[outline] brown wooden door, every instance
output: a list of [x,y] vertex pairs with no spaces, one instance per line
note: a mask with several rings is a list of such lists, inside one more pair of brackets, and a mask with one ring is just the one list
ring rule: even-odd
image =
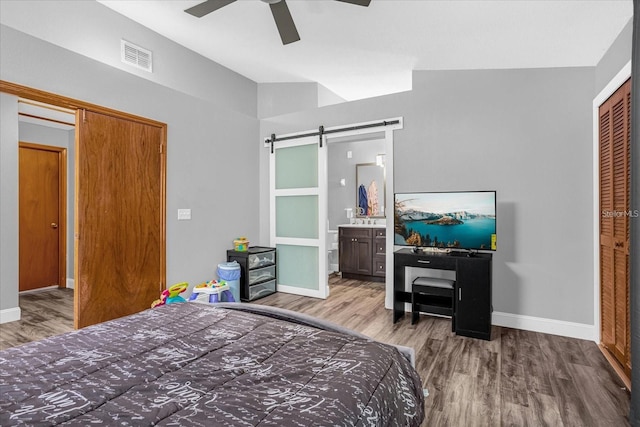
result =
[[165,165],[163,150],[166,128],[112,116],[83,110],[78,112],[76,165],[78,177],[76,188],[76,277],[75,321],[78,328],[124,316],[147,309],[165,287],[164,207],[165,203],[164,177]]
[[600,256],[601,344],[617,361],[624,372],[629,376],[631,371],[630,342],[629,255],[630,183],[630,126],[631,80],[622,85],[599,109],[600,133]]
[[23,291],[52,286],[64,286],[65,235],[64,230],[65,183],[66,165],[64,148],[25,143],[20,143],[19,150],[19,290]]

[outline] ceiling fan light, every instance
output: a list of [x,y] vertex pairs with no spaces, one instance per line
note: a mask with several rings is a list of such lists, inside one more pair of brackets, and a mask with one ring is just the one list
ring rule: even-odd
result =
[[274,4],[279,2],[282,0],[260,0],[268,4]]

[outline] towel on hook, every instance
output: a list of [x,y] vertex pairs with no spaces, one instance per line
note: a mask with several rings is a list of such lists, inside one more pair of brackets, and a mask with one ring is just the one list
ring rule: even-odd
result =
[[361,216],[366,215],[368,211],[368,200],[367,191],[364,185],[362,183],[359,187],[358,194],[358,204],[359,210],[358,214]]
[[375,181],[371,181],[371,183],[369,186],[367,194],[368,196],[368,209],[367,216],[377,216],[379,207],[378,203],[378,192],[377,185]]

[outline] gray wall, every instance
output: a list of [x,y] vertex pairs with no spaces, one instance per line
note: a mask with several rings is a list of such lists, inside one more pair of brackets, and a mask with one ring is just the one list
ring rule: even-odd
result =
[[633,29],[632,20],[630,20],[598,63],[596,69],[596,78],[594,92],[594,96],[601,92],[604,88],[621,69],[625,64],[631,60],[632,40],[632,31]]
[[[160,121],[168,124],[167,165],[167,284],[185,281],[194,284],[214,278],[217,264],[226,260],[226,249],[231,248],[233,239],[244,234],[253,242],[261,244],[258,238],[258,220],[255,207],[258,196],[258,119],[227,109],[114,68],[4,26],[0,26],[0,79],[26,85]],[[17,186],[15,174],[16,158],[10,153],[1,159],[2,174],[9,176],[1,182],[7,193],[2,195],[3,221],[17,228],[16,206],[11,206]],[[4,227],[1,245],[3,256],[2,291],[12,295],[11,300],[2,298],[2,304],[16,304],[17,281],[5,280],[16,274],[17,264],[4,257],[4,253],[16,253],[17,245],[11,236],[6,240]],[[17,145],[17,116],[8,111],[6,120],[2,122],[3,148],[5,128],[16,127],[15,135],[5,139]],[[177,208],[192,208],[192,221],[177,221]]]
[[18,240],[18,189],[16,184],[18,180],[18,124],[17,120],[18,108],[17,98],[0,92],[0,227],[0,310],[17,309],[18,305]]
[[[414,72],[414,89],[409,92],[331,106],[261,121],[261,135],[288,133],[302,130],[404,116],[404,129],[394,133],[394,191],[498,190],[498,250],[494,256],[493,306],[495,311],[592,325],[594,321],[592,255],[593,242],[592,181],[592,102],[595,68],[509,70]],[[268,223],[264,218],[268,208],[268,148],[261,151],[261,236],[268,235]]]
[[322,85],[314,82],[290,82],[288,83],[258,83],[258,95],[257,114],[258,118],[267,118],[289,113],[312,109],[319,107],[345,102],[346,101]]
[[318,107],[320,107],[346,102],[346,100],[324,86],[318,83]]
[[303,82],[305,83],[262,83],[258,84],[258,103],[257,112],[258,118],[270,117],[302,110],[313,109],[318,107],[318,83]]
[[291,82],[289,83],[258,83],[258,118],[272,117],[304,110],[310,110],[327,105],[337,104],[346,101],[319,83],[303,82]]
[[67,239],[66,277],[73,280],[74,274],[74,204],[75,186],[74,182],[75,146],[75,130],[65,130],[31,123],[19,122],[19,140],[22,142],[27,142],[59,147],[63,147],[67,149]]
[[[176,90],[218,106],[255,117],[257,105],[256,98],[257,87],[256,83],[169,40],[100,4],[92,0],[45,1],[40,0],[0,1],[0,23],[46,41],[139,77]],[[120,62],[120,44],[121,38],[153,52],[153,74]]]

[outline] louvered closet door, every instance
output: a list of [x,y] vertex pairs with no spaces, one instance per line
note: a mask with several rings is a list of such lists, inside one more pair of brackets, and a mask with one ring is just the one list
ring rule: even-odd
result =
[[601,330],[602,345],[614,356],[628,376],[631,370],[630,353],[629,278],[629,255],[630,181],[630,93],[631,83],[629,79],[599,108],[600,133],[600,230]]

